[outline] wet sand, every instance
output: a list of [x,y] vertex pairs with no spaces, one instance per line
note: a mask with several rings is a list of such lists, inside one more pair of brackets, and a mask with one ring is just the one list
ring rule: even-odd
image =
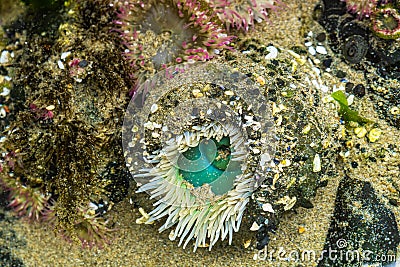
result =
[[[136,219],[141,217],[137,206],[130,204],[129,197],[124,201],[117,204],[115,213],[120,215],[114,218],[115,222],[114,226],[118,231],[111,245],[107,246],[103,249],[83,249],[78,245],[68,243],[56,236],[51,230],[20,220],[12,221],[13,226],[4,221],[0,224],[2,228],[12,228],[16,233],[16,240],[25,240],[26,244],[17,247],[13,250],[13,254],[24,261],[25,266],[169,266],[294,266],[294,263],[280,261],[276,262],[261,258],[254,260],[259,252],[251,247],[245,249],[244,244],[249,240],[255,243],[255,235],[246,230],[235,234],[233,243],[230,247],[226,241],[219,241],[210,253],[207,248],[199,248],[194,254],[190,248],[183,249],[177,246],[177,241],[170,241],[168,237],[169,231],[159,234],[157,230],[162,224],[144,225],[135,223]],[[278,251],[281,247],[288,251],[296,251],[313,250],[317,252],[322,251],[333,208],[336,191],[342,172],[338,171],[337,176],[329,181],[329,186],[319,190],[313,202],[315,208],[311,209],[298,208],[296,213],[291,211],[283,219],[276,234],[272,236],[272,240],[268,246],[268,251]],[[298,0],[289,2],[286,11],[271,15],[272,24],[257,25],[256,29],[250,34],[262,40],[265,44],[272,43],[277,46],[288,47],[295,45],[304,45],[304,34],[308,32],[310,27],[319,27],[312,20],[312,14],[314,7],[318,1],[302,1]],[[145,204],[146,195],[142,194],[138,196],[131,196],[149,212],[151,206]],[[297,262],[295,266],[316,266],[315,262],[311,261]],[[373,169],[357,175],[361,177],[369,176]],[[299,227],[303,227],[305,231],[299,234]],[[371,175],[377,179],[379,175]]]

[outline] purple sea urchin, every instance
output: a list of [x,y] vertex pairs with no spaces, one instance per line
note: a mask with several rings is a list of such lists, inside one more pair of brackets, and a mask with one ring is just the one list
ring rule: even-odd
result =
[[196,0],[151,0],[149,1],[127,1],[121,4],[119,15],[119,20],[115,22],[120,28],[121,35],[125,42],[127,48],[125,52],[126,57],[137,70],[141,73],[154,73],[164,67],[183,62],[205,61],[211,58],[223,49],[232,49],[229,45],[233,37],[228,35],[215,23],[211,20],[212,16],[206,11],[202,11],[200,3]]
[[249,27],[254,26],[255,22],[260,22],[263,20],[268,21],[269,12],[274,11],[283,6],[283,3],[279,0],[213,0],[209,0],[210,5],[215,11],[218,15],[221,21],[225,23],[228,30],[232,28],[236,28],[239,30],[249,31]]

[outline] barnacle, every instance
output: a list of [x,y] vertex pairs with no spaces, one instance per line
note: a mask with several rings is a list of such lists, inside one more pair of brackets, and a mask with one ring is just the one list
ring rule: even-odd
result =
[[179,245],[184,243],[184,247],[194,238],[194,250],[209,243],[209,249],[220,239],[228,238],[231,244],[234,232],[238,232],[248,200],[265,175],[267,163],[272,157],[274,143],[272,139],[271,119],[265,105],[266,101],[257,86],[245,76],[222,65],[208,63],[192,66],[169,69],[158,74],[138,91],[128,107],[124,123],[124,146],[127,165],[140,186],[138,192],[147,192],[151,199],[158,199],[154,204],[155,208],[150,214],[149,222],[167,217],[160,231],[175,227],[170,236],[171,239],[180,238]]

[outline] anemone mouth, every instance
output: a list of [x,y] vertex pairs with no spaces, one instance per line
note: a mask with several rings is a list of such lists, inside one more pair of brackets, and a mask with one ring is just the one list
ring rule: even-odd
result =
[[166,217],[165,223],[161,226],[160,231],[175,227],[170,236],[171,239],[179,238],[184,248],[194,238],[194,249],[209,242],[210,249],[218,240],[228,238],[232,243],[233,233],[238,231],[250,196],[260,184],[268,169],[268,162],[272,158],[274,143],[272,136],[272,119],[269,114],[264,97],[259,88],[245,76],[222,65],[208,63],[189,66],[185,65],[161,72],[142,86],[129,105],[124,122],[123,144],[127,165],[139,187],[137,192],[147,192],[154,201],[155,209],[150,212],[150,222]]
[[185,198],[178,202],[181,207],[201,206],[206,203],[214,203],[220,199],[240,182],[246,174],[247,165],[245,161],[246,157],[246,152],[244,148],[244,138],[240,132],[232,125],[223,126],[218,123],[208,123],[204,125],[193,125],[192,131],[186,131],[182,134],[168,140],[163,148],[146,159],[156,164],[150,169],[143,169],[143,174],[136,174],[134,178],[155,177],[151,182],[140,187],[139,192],[148,191],[152,197],[159,196],[159,192],[163,191],[167,187],[169,189],[161,193],[164,202],[174,205],[174,201],[170,201],[168,193],[171,192],[171,187],[177,187],[178,195],[190,195],[190,203]]

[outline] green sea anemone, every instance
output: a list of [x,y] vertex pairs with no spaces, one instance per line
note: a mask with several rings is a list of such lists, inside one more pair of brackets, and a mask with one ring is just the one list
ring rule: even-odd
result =
[[162,231],[176,226],[170,235],[171,240],[179,238],[184,248],[194,238],[194,251],[200,246],[209,245],[210,249],[220,239],[228,238],[232,243],[233,233],[238,231],[247,205],[253,192],[262,182],[260,177],[265,177],[267,162],[272,158],[273,148],[271,121],[264,97],[256,84],[244,75],[230,69],[223,65],[207,63],[173,68],[160,73],[141,87],[129,105],[124,122],[124,146],[127,165],[139,186],[138,192],[147,192],[151,199],[156,199],[155,208],[150,214],[149,222],[166,217],[166,221],[159,230]]

